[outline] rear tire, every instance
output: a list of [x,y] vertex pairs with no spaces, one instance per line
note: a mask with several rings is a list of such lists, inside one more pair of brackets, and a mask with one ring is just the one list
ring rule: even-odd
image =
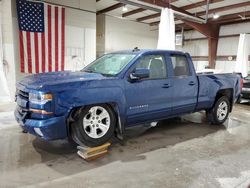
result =
[[91,147],[99,146],[105,143],[113,136],[115,128],[116,122],[116,118],[114,113],[112,109],[107,105],[103,104],[104,105],[98,105],[88,106],[81,110],[80,114],[76,121],[71,125],[71,136],[74,141],[75,142],[80,145],[85,145]]
[[227,97],[223,96],[224,97],[219,98],[216,102],[213,108],[207,111],[207,118],[212,124],[219,125],[224,123],[228,117],[230,108],[230,103]]

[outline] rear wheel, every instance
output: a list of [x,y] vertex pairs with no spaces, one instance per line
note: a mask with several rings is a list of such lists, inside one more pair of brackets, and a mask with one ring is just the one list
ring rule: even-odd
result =
[[214,106],[211,110],[207,111],[207,117],[209,121],[213,124],[215,124],[219,125],[224,123],[228,117],[230,108],[230,104],[228,98],[224,96],[220,98],[216,101],[216,102]]
[[92,105],[94,106],[89,106],[81,110],[80,114],[76,122],[74,122],[71,126],[71,134],[72,138],[77,144],[82,145],[86,145],[92,147],[98,146],[103,144],[109,140],[112,136],[114,132],[116,123],[116,120],[115,115],[112,109],[107,105]]

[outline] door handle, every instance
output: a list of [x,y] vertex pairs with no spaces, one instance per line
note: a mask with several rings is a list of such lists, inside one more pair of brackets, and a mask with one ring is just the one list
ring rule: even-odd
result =
[[162,88],[168,88],[172,86],[169,84],[163,84]]
[[189,84],[191,86],[195,85],[195,82],[194,81],[190,81]]

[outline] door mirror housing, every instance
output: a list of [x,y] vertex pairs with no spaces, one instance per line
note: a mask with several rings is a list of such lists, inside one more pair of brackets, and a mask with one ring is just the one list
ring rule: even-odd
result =
[[134,72],[130,73],[130,80],[138,80],[142,79],[149,78],[150,74],[150,73],[149,69],[145,68],[136,68]]

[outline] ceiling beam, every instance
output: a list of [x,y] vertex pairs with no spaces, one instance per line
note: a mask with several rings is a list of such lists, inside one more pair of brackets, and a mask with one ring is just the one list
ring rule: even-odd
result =
[[[210,18],[209,21],[210,23],[215,24],[224,25],[228,25],[232,24],[241,23],[250,22],[250,11],[246,11],[248,12],[242,12],[231,14],[226,15],[222,16],[215,20],[214,20]],[[176,27],[183,27],[186,25],[183,23],[179,23],[181,24],[176,24]],[[245,15],[246,17],[246,19],[245,20],[239,17],[239,15]],[[153,22],[152,25],[155,24],[153,25],[157,25],[160,23],[158,22]]]
[[197,23],[185,20],[184,23],[189,26],[193,28],[198,31],[204,35],[209,38],[218,38],[219,24],[214,23],[210,23],[202,24]]
[[245,11],[247,12],[240,12],[232,14],[224,15],[219,17],[218,19],[214,20],[210,18],[209,21],[211,21],[213,23],[219,23],[227,21],[230,21],[234,19],[239,19],[243,20],[239,15],[245,16],[248,17],[250,16],[250,11]]
[[141,21],[142,21],[154,18],[158,17],[162,14],[160,13],[155,13],[157,14],[153,14],[146,16],[135,19],[140,22]]
[[111,6],[101,10],[97,11],[97,16],[99,14],[103,14],[111,11],[121,7],[125,5],[126,4],[120,3],[116,3],[118,4],[115,4]]
[[[192,14],[191,13],[186,11],[187,10],[183,10],[183,9],[170,4],[170,0],[165,1],[157,0],[139,0],[139,1],[150,4],[162,7],[171,7],[172,10],[183,13],[184,14],[186,14],[192,16],[194,15]],[[173,2],[172,0],[171,3]]]
[[[187,10],[195,8],[206,5],[207,4],[207,0],[202,1],[197,3],[195,3],[188,5],[180,7],[180,9],[182,9],[186,11]],[[142,17],[137,19],[140,19],[145,20],[159,17],[160,15],[159,16],[156,14],[151,15],[149,15],[153,17],[146,18],[149,16]],[[210,0],[210,4],[225,1],[223,0]],[[156,22],[152,22],[151,24],[150,22],[150,25],[154,25],[158,24]],[[171,5],[170,5],[171,7],[173,6]]]
[[134,10],[133,10],[122,14],[122,17],[132,16],[131,15],[139,13],[144,11],[147,10],[143,8],[139,8]]
[[157,21],[149,23],[150,27],[151,26],[159,25],[160,21]]
[[[155,5],[162,7],[172,7],[170,8],[176,11],[185,14],[192,16],[195,16],[189,12],[188,12],[181,7],[180,8],[172,5],[171,5],[168,0],[168,2],[159,0],[139,0],[139,1]],[[138,18],[137,17],[137,21],[142,21],[150,19],[159,17],[160,15],[160,13],[156,13],[151,15]]]
[[[222,12],[225,11],[229,10],[243,7],[248,6],[250,6],[250,1],[247,2],[239,3],[238,3],[231,5],[221,7],[213,9],[210,9],[208,12],[209,14]],[[197,16],[201,16],[206,14],[206,11],[200,11],[202,12],[197,12],[196,14]]]
[[[248,2],[239,3],[235,4],[226,6],[218,8],[212,9],[211,8],[208,12],[209,14],[214,13],[218,13],[224,11],[230,10],[236,8],[238,8],[246,6],[250,6],[250,1]],[[233,14],[222,16],[217,20],[215,21],[214,22],[216,22],[222,19],[230,19],[233,15],[234,17],[239,15],[240,13],[243,17],[244,13],[245,12],[241,12]],[[197,16],[201,16],[206,14],[206,11],[204,11],[196,13]],[[150,23],[150,25],[156,25],[157,23],[158,22],[154,22]],[[214,21],[212,20],[214,19],[210,19],[208,20],[213,22]],[[183,8],[182,6],[181,8]]]
[[[185,10],[187,10],[203,6],[207,5],[207,0],[203,0],[203,1],[195,3],[190,4],[185,6],[179,7]],[[209,4],[210,3],[211,4],[224,1],[225,0],[210,0]]]

